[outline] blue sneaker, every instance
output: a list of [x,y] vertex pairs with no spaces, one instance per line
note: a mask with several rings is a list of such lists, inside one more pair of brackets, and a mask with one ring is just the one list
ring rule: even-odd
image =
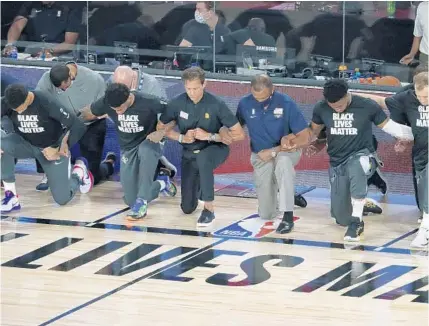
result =
[[6,191],[5,194],[5,198],[2,200],[1,213],[9,213],[13,211],[20,210],[21,208],[18,197],[10,191]]
[[137,221],[143,219],[147,214],[147,202],[140,198],[137,198],[137,199],[134,205],[132,206],[131,211],[127,216],[127,220],[132,221]]
[[156,179],[159,180],[164,181],[166,185],[165,189],[161,190],[163,193],[171,197],[172,197],[176,196],[177,192],[177,188],[175,184],[172,182],[168,176],[164,175],[165,176],[160,176]]

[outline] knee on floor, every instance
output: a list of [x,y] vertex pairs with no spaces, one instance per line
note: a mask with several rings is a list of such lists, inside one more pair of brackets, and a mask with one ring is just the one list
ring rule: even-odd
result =
[[192,206],[187,206],[181,205],[181,208],[184,214],[192,214],[196,209],[198,205]]

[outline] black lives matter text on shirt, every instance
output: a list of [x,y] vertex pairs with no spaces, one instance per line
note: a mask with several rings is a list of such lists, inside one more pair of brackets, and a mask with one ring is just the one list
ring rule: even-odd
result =
[[58,146],[65,132],[64,128],[71,128],[77,119],[75,115],[70,114],[67,110],[63,109],[57,101],[44,91],[33,91],[34,99],[24,112],[20,113],[13,110],[8,106],[2,109],[1,117],[8,116],[11,120],[14,126],[15,131],[27,141],[34,146],[41,148],[45,148],[51,146]]
[[391,119],[397,122],[405,124],[405,122],[411,126],[414,138],[413,155],[415,166],[418,171],[422,170],[428,163],[428,136],[429,114],[429,106],[422,105],[417,98],[413,89],[408,89],[408,90],[400,92],[391,97],[386,98],[385,102],[391,114]]
[[335,112],[324,100],[316,104],[313,113],[313,117],[312,121],[316,124],[326,126],[328,150],[327,150],[330,157],[330,162],[332,166],[337,166],[343,163],[352,155],[363,149],[367,149],[373,153],[375,150],[373,140],[372,123],[378,125],[382,123],[387,119],[387,115],[377,103],[373,101],[359,96],[353,95],[352,100],[349,106],[344,112],[340,113]]
[[144,141],[149,134],[155,131],[158,120],[158,114],[162,114],[165,110],[166,103],[159,98],[137,92],[133,92],[135,97],[134,102],[123,114],[118,115],[106,102],[104,96],[91,105],[91,112],[96,116],[101,116],[107,114],[112,119],[115,124],[119,139],[119,143],[121,150],[129,150],[134,148]]
[[[208,92],[204,92],[203,98],[196,104],[184,93],[171,100],[168,104],[166,111],[160,118],[161,123],[167,124],[172,121],[176,121],[180,133],[185,135],[188,130],[200,128],[210,133],[218,133],[222,125],[230,128],[238,123],[237,118],[227,106],[223,100]],[[185,150],[201,150],[209,145],[208,141],[197,140],[193,143],[189,144],[182,144]]]

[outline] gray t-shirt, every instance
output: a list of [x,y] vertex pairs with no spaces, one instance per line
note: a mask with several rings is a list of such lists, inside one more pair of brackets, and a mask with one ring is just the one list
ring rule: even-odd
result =
[[381,107],[375,101],[352,94],[352,100],[349,106],[344,112],[340,113],[335,112],[328,104],[325,100],[318,102],[314,108],[312,121],[316,124],[326,126],[328,152],[331,166],[337,166],[343,163],[352,155],[366,148],[372,152],[375,151],[373,139],[372,123],[378,125],[384,122],[388,117]]
[[71,86],[64,91],[54,86],[51,81],[49,75],[49,71],[45,72],[35,88],[46,92],[61,104],[62,108],[63,107],[71,113],[79,115],[82,109],[104,96],[106,86],[104,80],[100,74],[82,66],[77,65],[77,73],[74,81],[73,81]]
[[[160,83],[156,77],[149,74],[145,73],[139,68],[133,68],[133,70],[137,71],[138,75],[138,82],[136,88],[132,89],[132,91],[136,91],[140,92],[144,95],[154,96],[164,100],[167,100],[166,94],[164,88],[162,88]],[[113,82],[113,81],[111,76],[106,83],[109,84]]]

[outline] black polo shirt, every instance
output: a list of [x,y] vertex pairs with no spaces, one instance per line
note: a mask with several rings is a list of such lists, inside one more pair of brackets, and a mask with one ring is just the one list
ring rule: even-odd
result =
[[[160,116],[160,121],[165,124],[175,120],[180,132],[183,136],[188,130],[200,128],[210,133],[218,133],[221,127],[225,126],[230,128],[238,123],[237,118],[227,106],[223,100],[208,92],[204,92],[203,98],[196,104],[190,99],[186,93],[181,94],[169,102],[165,112]],[[195,140],[195,142],[190,144],[183,144],[183,148],[187,150],[201,150],[209,145],[208,141]]]
[[45,41],[48,43],[62,43],[65,39],[65,33],[68,32],[79,33],[82,21],[82,7],[73,3],[65,2],[55,2],[51,5],[45,5],[40,2],[25,2],[22,6],[17,16],[27,17],[28,21],[25,31],[29,41],[38,42],[42,41],[41,35],[46,34]]

